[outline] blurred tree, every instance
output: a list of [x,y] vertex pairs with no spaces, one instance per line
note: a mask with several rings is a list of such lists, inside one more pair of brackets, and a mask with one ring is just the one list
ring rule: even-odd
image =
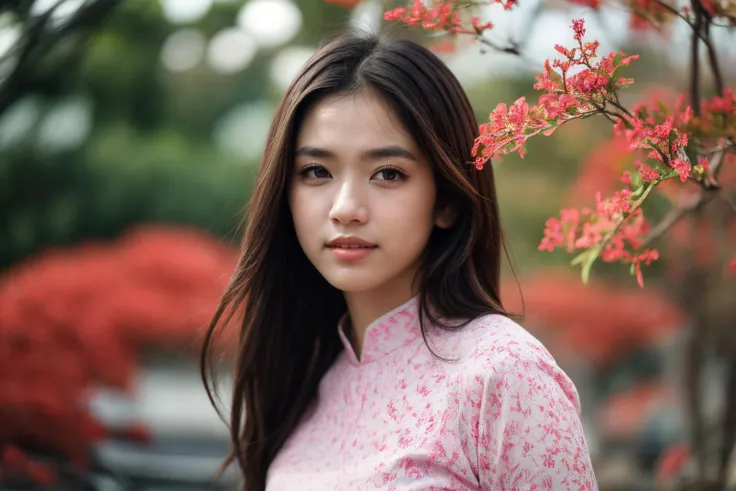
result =
[[59,79],[70,74],[70,70],[83,56],[86,42],[104,23],[115,9],[124,0],[91,0],[83,3],[70,15],[66,15],[61,20],[58,16],[64,8],[64,1],[59,1],[43,12],[34,11],[34,0],[6,0],[0,7],[0,14],[13,18],[21,34],[13,46],[0,59],[0,65],[10,66],[9,72],[0,79],[0,115],[27,92],[41,92],[62,86]]
[[[160,2],[145,0],[93,0],[60,23],[61,2],[42,14],[34,13],[32,0],[16,0],[0,5],[0,17],[22,33],[3,61],[20,60],[6,78],[0,80],[0,217],[0,270],[51,245],[71,244],[86,238],[115,236],[128,226],[151,221],[194,224],[223,237],[232,237],[241,220],[241,213],[253,181],[255,159],[232,153],[216,145],[216,131],[233,109],[258,101],[274,104],[281,91],[270,79],[271,62],[283,47],[260,48],[249,66],[236,73],[220,74],[202,60],[186,72],[171,72],[160,60],[165,41],[183,28],[199,31],[206,41],[225,28],[233,26],[243,2],[216,2],[200,20],[179,24],[167,20]],[[295,3],[301,11],[302,27],[290,44],[313,48],[327,33],[341,30],[350,16],[343,8],[318,2],[300,0]],[[77,141],[64,143],[64,135]]]

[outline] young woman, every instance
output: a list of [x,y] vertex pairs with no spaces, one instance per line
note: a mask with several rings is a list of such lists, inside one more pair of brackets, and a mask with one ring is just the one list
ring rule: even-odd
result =
[[231,421],[233,454],[243,471],[246,491],[315,490],[591,490],[597,487],[579,417],[579,400],[575,387],[541,344],[505,314],[499,294],[502,240],[492,167],[479,171],[469,163],[478,128],[470,104],[456,78],[434,54],[411,41],[345,36],[323,47],[307,62],[286,93],[275,114],[252,197],[239,265],[208,332],[208,339],[225,312],[244,312],[235,374]]

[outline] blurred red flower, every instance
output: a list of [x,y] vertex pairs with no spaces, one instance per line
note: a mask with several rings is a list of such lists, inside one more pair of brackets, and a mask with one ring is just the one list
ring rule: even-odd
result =
[[348,8],[352,8],[362,1],[363,0],[325,0],[327,4],[328,3],[334,4],[343,7]]
[[[193,350],[215,310],[236,263],[237,252],[200,231],[183,228],[152,226],[138,228],[109,243],[88,243],[67,249],[50,251],[11,269],[0,280],[0,382],[0,442],[12,442],[21,447],[27,445],[61,453],[76,465],[86,466],[88,445],[105,437],[108,431],[90,413],[87,407],[90,390],[99,385],[130,389],[141,352],[146,349]],[[139,428],[132,432],[145,439],[144,431]]]
[[661,383],[650,381],[641,381],[625,390],[613,394],[603,401],[598,409],[598,428],[607,438],[620,439],[626,439],[634,437],[641,429],[647,419],[651,417],[658,408],[665,404],[678,404],[676,391],[671,387]]
[[665,450],[660,458],[656,468],[656,481],[659,483],[666,483],[677,477],[684,469],[691,457],[692,453],[690,445],[683,443],[670,446]]
[[[681,310],[653,287],[645,289],[619,288],[598,283],[583,284],[575,274],[548,270],[521,282],[524,302],[525,326],[541,337],[555,355],[581,357],[599,366],[605,366],[634,349],[652,344],[668,336],[683,325],[685,316]],[[509,283],[505,289],[511,302],[504,302],[507,307],[516,312],[521,310],[520,299],[514,293],[517,289]]]

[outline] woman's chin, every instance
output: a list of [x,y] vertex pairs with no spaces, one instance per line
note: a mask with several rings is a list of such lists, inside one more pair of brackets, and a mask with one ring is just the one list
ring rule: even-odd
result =
[[325,279],[334,287],[345,293],[359,293],[377,289],[386,282],[384,281],[373,273],[369,271],[349,271],[324,275]]

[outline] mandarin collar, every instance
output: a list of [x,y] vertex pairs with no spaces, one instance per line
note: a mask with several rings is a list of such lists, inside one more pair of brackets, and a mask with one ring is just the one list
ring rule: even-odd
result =
[[419,297],[415,296],[403,304],[381,316],[370,324],[365,333],[361,358],[358,358],[345,332],[348,322],[348,315],[346,314],[341,318],[338,324],[338,332],[348,358],[351,364],[357,366],[367,364],[382,358],[399,348],[407,345],[422,337],[419,321]]

